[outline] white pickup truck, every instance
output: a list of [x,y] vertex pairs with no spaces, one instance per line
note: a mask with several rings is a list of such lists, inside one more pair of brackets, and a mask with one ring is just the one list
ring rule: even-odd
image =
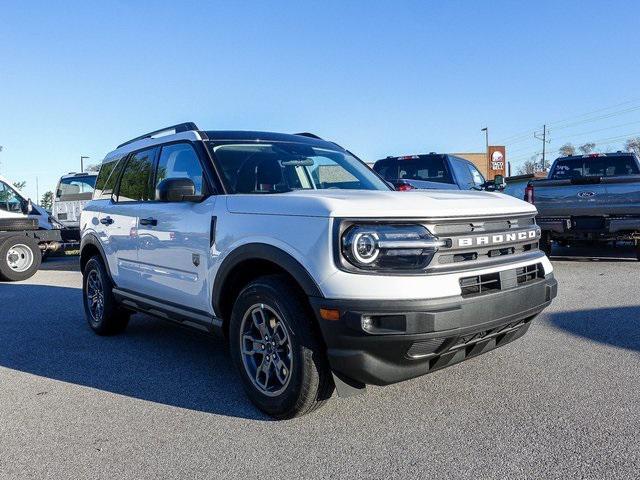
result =
[[97,181],[94,197],[81,214],[81,256],[85,313],[90,327],[100,336],[124,331],[132,312],[144,312],[207,332],[219,332],[228,339],[230,352],[248,396],[261,410],[279,419],[308,413],[330,397],[335,386],[341,396],[361,392],[367,384],[385,385],[423,375],[486,352],[523,336],[536,316],[556,297],[557,287],[550,262],[538,247],[540,231],[535,222],[536,208],[520,200],[496,193],[429,190],[394,191],[362,162],[340,146],[308,134],[199,130],[192,122],[145,134],[125,143],[106,156]]
[[43,256],[52,251],[56,251],[72,244],[78,245],[78,233],[73,234],[52,220],[48,212],[40,206],[32,203],[30,199],[13,186],[7,179],[0,177],[0,281],[17,281],[24,280],[32,276],[39,269]]

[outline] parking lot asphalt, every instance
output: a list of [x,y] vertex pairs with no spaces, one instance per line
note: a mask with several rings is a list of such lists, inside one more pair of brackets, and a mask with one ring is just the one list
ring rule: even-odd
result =
[[452,478],[639,478],[640,464],[640,264],[623,248],[604,252],[559,250],[552,259],[560,286],[559,296],[522,339],[489,353],[422,378],[384,388],[369,388],[365,396],[346,399],[334,397],[324,408],[311,415],[285,422],[270,421],[253,407],[245,397],[221,340],[209,338],[143,315],[136,315],[124,335],[101,339],[90,332],[83,319],[77,258],[50,259],[30,281],[0,285],[0,477],[5,478]]

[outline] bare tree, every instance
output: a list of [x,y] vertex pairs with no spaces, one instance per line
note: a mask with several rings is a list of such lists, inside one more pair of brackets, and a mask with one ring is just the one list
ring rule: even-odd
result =
[[99,172],[101,165],[97,164],[92,164],[94,165],[90,165],[85,168],[85,172],[89,173],[94,172]]
[[590,153],[593,152],[594,148],[595,148],[596,144],[592,142],[588,142],[578,147],[579,150],[585,155]]
[[518,169],[518,174],[521,175],[533,174],[539,170],[539,165],[537,161],[537,156],[532,156],[529,160],[525,161]]
[[635,153],[636,155],[640,157],[640,137],[633,137],[628,139],[627,139],[625,143],[625,150],[631,152]]
[[558,151],[560,156],[569,156],[574,155],[576,150],[574,146],[570,143],[567,143],[560,147]]
[[25,181],[20,181],[18,182],[13,182],[13,186],[18,190],[21,191],[22,189],[23,191],[26,186],[27,182]]

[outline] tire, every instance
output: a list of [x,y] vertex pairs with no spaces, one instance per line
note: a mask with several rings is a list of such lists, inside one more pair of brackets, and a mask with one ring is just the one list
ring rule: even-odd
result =
[[83,304],[86,319],[91,329],[98,335],[113,335],[123,332],[127,327],[130,316],[130,312],[120,307],[112,292],[113,284],[100,257],[94,256],[87,263],[83,272]]
[[543,232],[539,242],[539,248],[549,257],[551,256],[552,250],[552,243],[548,232]]
[[38,223],[37,219],[27,217],[23,218],[17,217],[19,218],[8,218],[0,219],[0,231],[23,231],[27,230],[29,231],[38,229]]
[[233,307],[229,328],[229,340],[232,359],[240,375],[245,391],[252,402],[263,412],[277,419],[286,419],[304,415],[321,406],[332,394],[334,385],[317,326],[312,318],[312,313],[300,293],[291,286],[286,276],[271,275],[258,278],[247,285],[238,296]]
[[0,280],[5,281],[20,281],[25,280],[31,277],[36,273],[40,266],[42,259],[41,251],[36,240],[30,237],[23,235],[12,235],[5,239],[0,241]]

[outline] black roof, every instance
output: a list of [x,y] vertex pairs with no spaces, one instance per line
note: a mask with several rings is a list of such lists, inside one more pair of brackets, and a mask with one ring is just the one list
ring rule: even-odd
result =
[[333,143],[317,138],[312,137],[307,134],[290,134],[259,131],[238,131],[234,130],[220,131],[204,131],[210,141],[225,141],[229,140],[234,141],[250,141],[254,142],[258,141],[277,142],[292,142],[332,148],[342,148]]

